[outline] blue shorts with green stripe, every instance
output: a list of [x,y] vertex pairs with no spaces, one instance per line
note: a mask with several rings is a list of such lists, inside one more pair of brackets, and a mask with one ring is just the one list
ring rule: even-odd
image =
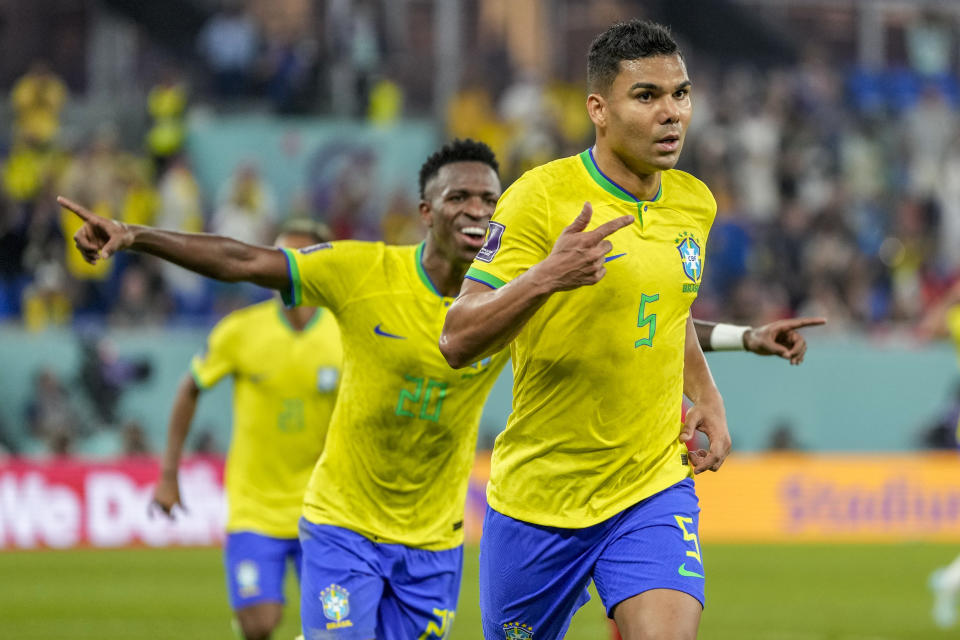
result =
[[519,638],[562,638],[576,610],[590,599],[586,588],[592,578],[609,617],[620,602],[651,589],[670,589],[687,593],[704,605],[704,571],[698,535],[699,505],[692,480],[688,478],[632,506],[604,522],[583,529],[569,529],[536,525],[512,518],[487,507],[480,548],[480,601],[484,637],[488,639]]

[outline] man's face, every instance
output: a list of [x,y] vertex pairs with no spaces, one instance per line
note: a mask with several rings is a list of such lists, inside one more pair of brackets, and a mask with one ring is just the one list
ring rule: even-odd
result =
[[424,200],[420,204],[420,213],[431,234],[434,245],[447,259],[464,262],[471,262],[483,244],[487,227],[501,193],[500,181],[492,168],[483,162],[466,161],[450,163],[442,166],[436,175],[426,184]]
[[683,60],[678,54],[653,56],[634,60],[621,61],[619,71],[606,95],[592,94],[588,99],[588,109],[593,120],[605,133],[606,139],[612,150],[634,173],[645,174],[670,169],[677,163],[692,114],[691,86]]

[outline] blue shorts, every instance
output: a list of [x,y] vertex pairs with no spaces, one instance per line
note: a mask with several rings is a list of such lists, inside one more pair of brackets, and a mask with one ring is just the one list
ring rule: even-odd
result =
[[488,639],[519,638],[562,638],[576,610],[590,599],[586,588],[592,578],[609,617],[618,603],[648,590],[662,588],[686,592],[704,604],[704,572],[698,536],[699,505],[692,480],[686,479],[596,525],[581,529],[570,529],[535,525],[511,518],[487,507],[480,547],[480,600],[484,637]]
[[224,554],[230,603],[234,610],[245,608],[262,602],[284,602],[283,589],[288,560],[293,562],[299,579],[301,566],[301,552],[299,540],[295,538],[274,538],[251,532],[236,532],[226,534]]
[[301,616],[305,640],[394,640],[408,640],[412,638],[444,638],[449,631],[456,609],[461,579],[463,559],[463,546],[448,550],[431,551],[394,544],[376,543],[361,535],[340,527],[315,524],[300,518],[300,537],[304,553],[301,593]]

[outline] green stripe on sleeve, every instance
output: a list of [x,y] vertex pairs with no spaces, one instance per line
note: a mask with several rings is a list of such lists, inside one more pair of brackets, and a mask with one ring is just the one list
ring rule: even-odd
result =
[[500,279],[475,267],[471,267],[466,274],[466,278],[475,280],[483,283],[495,289],[499,288],[505,285],[506,281]]
[[291,284],[289,289],[281,291],[281,297],[286,307],[290,308],[298,306],[302,303],[302,292],[300,274],[295,255],[292,250],[283,247],[282,249],[287,261],[289,279]]
[[197,359],[196,357],[191,361],[190,368],[190,372],[194,381],[194,382],[198,389],[203,390],[207,389],[209,385],[205,385],[202,380],[201,376],[198,370]]

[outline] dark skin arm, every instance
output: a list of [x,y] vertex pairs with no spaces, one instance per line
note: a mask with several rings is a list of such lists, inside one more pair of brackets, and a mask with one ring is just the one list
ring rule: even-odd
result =
[[[758,355],[775,355],[788,360],[791,364],[798,365],[803,361],[807,348],[805,338],[797,330],[804,327],[824,325],[827,319],[812,317],[803,317],[773,321],[760,327],[748,329],[743,336],[744,349]],[[698,340],[704,352],[713,351],[709,340],[716,323],[698,320],[693,320]]]
[[150,254],[207,277],[227,282],[249,282],[272,289],[287,290],[291,284],[289,277],[286,258],[283,253],[275,248],[253,245],[217,235],[168,231],[137,225],[130,225],[98,216],[82,206],[62,196],[57,198],[58,203],[81,218],[85,222],[74,236],[75,245],[88,263],[94,264],[100,259],[108,259],[117,251],[130,250]]
[[183,377],[177,391],[168,427],[167,442],[161,466],[161,476],[154,490],[153,503],[159,507],[163,513],[172,518],[174,505],[184,509],[181,499],[178,478],[178,472],[184,444],[190,429],[200,391],[191,375],[187,374]]

